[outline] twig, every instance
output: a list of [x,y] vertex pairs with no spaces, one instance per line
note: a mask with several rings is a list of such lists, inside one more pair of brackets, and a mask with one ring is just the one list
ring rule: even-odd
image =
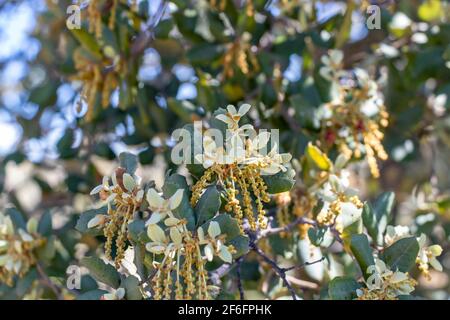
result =
[[302,289],[317,290],[319,287],[317,283],[312,282],[296,278],[292,276],[288,275],[286,275],[287,280],[293,285],[298,287]]
[[314,220],[303,217],[298,217],[297,219],[290,223],[285,226],[277,228],[272,228],[261,231],[258,237],[257,236],[258,241],[259,239],[267,237],[271,235],[278,234],[282,232],[287,232],[291,230],[295,227],[301,224],[308,224],[314,226],[318,225],[317,224]]
[[[249,230],[248,226],[246,226],[246,232],[249,238],[249,247],[265,260],[280,277],[294,300],[298,300],[295,291],[290,284],[286,272],[318,263],[326,259],[323,257],[317,260],[286,268],[281,267],[273,260],[266,255],[257,245],[258,241],[269,236],[289,231],[297,226],[301,224],[307,224],[315,226],[318,224],[315,221],[304,217],[299,217],[289,224],[283,227],[266,229],[256,233]],[[220,285],[222,277],[229,273],[234,266],[237,266],[237,277],[239,293],[242,300],[244,299],[244,293],[241,279],[240,266],[246,255],[239,257],[233,264],[225,264],[214,271],[210,273],[210,278],[213,283],[217,285]],[[297,286],[300,280],[296,278]]]
[[168,5],[168,1],[161,0],[159,6],[155,15],[151,19],[148,28],[141,32],[133,43],[132,45],[131,52],[133,56],[137,56],[141,54],[147,47],[150,44],[154,37],[154,30],[157,26],[162,18],[165,12]]
[[243,256],[242,256],[238,258],[236,262],[237,266],[237,271],[236,269],[237,277],[237,282],[240,298],[240,300],[245,300],[244,292],[242,284],[241,273],[241,265],[243,260]]
[[157,273],[157,269],[154,269],[144,280],[143,278],[139,284],[140,285],[142,285],[150,282],[156,274]]
[[61,288],[60,288],[54,284],[44,270],[40,263],[36,263],[36,268],[40,276],[42,281],[44,284],[45,285],[53,291],[56,296],[58,300],[64,300],[64,298],[61,291],[62,291]]
[[286,271],[288,271],[296,269],[305,268],[303,267],[313,265],[320,262],[321,262],[325,260],[325,257],[323,257],[314,261],[308,262],[303,263],[303,264],[290,267],[286,268],[282,268]]
[[[209,277],[213,284],[218,285],[222,284],[221,283],[221,278],[228,274],[235,265],[237,261],[233,262],[235,263],[229,264],[224,264],[220,267],[214,271],[209,274]],[[243,260],[243,256],[239,258],[242,258]]]
[[250,244],[251,249],[255,251],[258,255],[262,257],[264,261],[266,261],[272,268],[280,277],[291,295],[293,300],[297,300],[297,296],[295,291],[290,284],[286,277],[286,271],[285,269],[278,266],[276,262],[269,258],[256,244],[256,243],[251,241]]

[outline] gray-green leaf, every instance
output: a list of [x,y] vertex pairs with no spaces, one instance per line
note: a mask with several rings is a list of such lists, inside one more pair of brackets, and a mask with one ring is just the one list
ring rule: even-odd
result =
[[135,155],[127,152],[124,152],[120,153],[119,158],[120,166],[126,170],[126,172],[132,175],[134,174],[138,166],[138,157]]
[[351,300],[357,298],[356,290],[360,288],[361,286],[356,280],[352,278],[342,277],[335,277],[329,284],[328,292],[331,299],[336,300]]
[[288,172],[280,172],[276,174],[269,176],[263,176],[263,180],[264,180],[267,186],[267,192],[270,194],[275,194],[285,192],[291,190],[295,182],[295,180],[290,176]]
[[383,244],[383,236],[388,224],[390,219],[390,215],[393,207],[395,196],[394,192],[386,192],[381,195],[375,202],[373,206],[367,203],[364,206],[362,215],[364,224],[373,240],[379,245],[382,246]]
[[350,248],[358,263],[365,278],[369,277],[371,275],[367,271],[368,267],[375,264],[372,252],[369,243],[367,236],[363,234],[354,234],[351,238]]
[[195,211],[197,219],[197,226],[201,225],[208,220],[213,218],[216,214],[220,208],[221,204],[220,194],[215,185],[208,187],[199,200],[195,207]]
[[415,261],[417,257],[419,250],[419,245],[417,239],[414,237],[410,237],[408,238],[404,238],[397,241],[386,249],[382,254],[382,258],[389,267],[394,271],[398,270],[402,272],[407,272],[415,265]]
[[90,273],[96,280],[100,282],[108,285],[115,289],[119,287],[120,281],[120,275],[112,265],[106,263],[99,258],[95,257],[86,257],[81,260],[81,264],[89,269]]

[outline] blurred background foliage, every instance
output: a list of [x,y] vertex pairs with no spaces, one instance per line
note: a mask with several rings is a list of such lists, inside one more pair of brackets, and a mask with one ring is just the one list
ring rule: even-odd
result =
[[[414,224],[418,226],[417,233],[424,232],[445,249],[441,257],[445,272],[436,275],[431,282],[421,281],[420,294],[430,298],[449,298],[450,255],[448,241],[450,237],[450,134],[450,4],[446,1],[431,0],[367,1],[210,0],[186,1],[119,1],[113,21],[110,14],[113,0],[94,1],[103,22],[95,33],[88,33],[89,1],[47,0],[0,1],[0,205],[2,209],[13,205],[26,216],[40,216],[50,209],[57,232],[61,236],[60,269],[54,272],[55,277],[84,250],[96,250],[95,239],[82,239],[88,249],[75,246],[82,236],[72,229],[79,213],[92,203],[88,192],[106,175],[112,173],[117,155],[125,149],[137,154],[142,165],[141,175],[161,184],[165,169],[176,168],[170,161],[170,148],[175,144],[170,133],[185,124],[205,117],[219,107],[245,102],[255,106],[250,116],[256,128],[278,128],[283,149],[299,159],[308,143],[317,139],[317,108],[329,99],[329,86],[319,75],[320,59],[330,48],[344,51],[344,68],[364,68],[382,89],[390,121],[383,143],[390,159],[380,164],[381,178],[371,178],[365,163],[354,163],[352,177],[364,200],[371,200],[384,191],[393,190],[396,194],[395,220],[397,224]],[[82,30],[69,30],[66,26],[67,8],[74,3],[81,5]],[[367,30],[366,23],[369,5],[378,5],[381,13],[380,29]],[[243,277],[250,283],[259,278],[258,266],[250,261],[243,270]],[[322,280],[306,274],[314,284]]]

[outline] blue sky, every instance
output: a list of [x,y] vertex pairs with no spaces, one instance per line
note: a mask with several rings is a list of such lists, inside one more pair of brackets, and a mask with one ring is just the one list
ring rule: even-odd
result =
[[20,81],[27,73],[27,65],[25,59],[33,59],[39,51],[39,43],[30,39],[28,34],[35,28],[35,9],[40,7],[40,1],[35,1],[32,8],[27,2],[14,8],[8,7],[0,13],[0,47],[0,61],[5,61],[22,54],[24,58],[13,59],[1,70],[0,77],[0,83],[2,87],[7,88],[1,98],[0,111],[0,145],[0,155],[9,152],[17,143],[20,138],[21,132],[21,127],[15,123],[14,119],[2,108],[16,108],[20,103],[20,93],[16,87]]

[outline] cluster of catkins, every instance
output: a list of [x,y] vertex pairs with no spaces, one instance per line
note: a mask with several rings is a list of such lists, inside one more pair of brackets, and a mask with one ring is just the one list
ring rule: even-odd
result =
[[214,221],[209,222],[207,230],[200,227],[194,232],[187,229],[187,220],[175,217],[172,211],[178,208],[182,200],[184,190],[178,189],[169,199],[165,199],[153,188],[148,190],[144,200],[144,191],[140,186],[140,177],[126,173],[124,169],[119,167],[110,178],[104,176],[103,183],[92,190],[91,195],[100,194],[101,199],[106,203],[108,209],[106,214],[97,214],[88,223],[88,228],[101,228],[106,238],[105,249],[105,255],[107,259],[112,260],[112,247],[115,239],[116,253],[114,260],[118,269],[125,255],[126,245],[129,235],[128,226],[135,218],[136,213],[140,210],[142,202],[146,200],[151,214],[146,223],[148,237],[151,241],[146,244],[147,251],[154,254],[153,265],[156,271],[152,281],[153,299],[172,299],[174,294],[175,299],[209,299],[218,289],[208,284],[208,274],[205,268],[205,264],[216,256],[228,263],[232,263],[232,254],[236,252],[232,245],[226,245],[226,236],[222,234],[219,224]]
[[46,240],[39,235],[37,231],[38,222],[35,218],[31,218],[27,224],[26,230],[19,228],[15,228],[10,216],[0,213],[0,282],[12,286],[16,276],[23,277],[36,262],[35,250],[45,245]]
[[115,238],[116,250],[115,263],[118,268],[125,254],[126,244],[128,237],[128,225],[133,219],[135,214],[140,208],[144,195],[144,191],[140,187],[140,177],[125,172],[125,169],[119,167],[113,174],[111,178],[107,177],[103,177],[103,183],[92,190],[90,195],[100,194],[100,198],[106,201],[108,210],[106,215],[102,214],[98,214],[88,222],[88,228],[98,227],[103,229],[104,235],[107,239],[105,245],[105,254],[107,258],[111,260],[112,246]]
[[376,82],[371,79],[366,71],[358,68],[351,71],[343,71],[343,52],[338,50],[331,50],[329,56],[322,57],[323,66],[320,70],[320,74],[326,79],[330,80],[335,88],[333,96],[331,101],[322,105],[319,112],[321,121],[321,142],[325,151],[336,146],[340,152],[350,158],[360,159],[365,155],[372,175],[377,178],[380,174],[376,159],[386,160],[388,156],[382,144],[384,135],[380,129],[388,125],[388,115],[383,104],[383,98],[380,93]]
[[[206,171],[192,188],[191,206],[194,206],[207,186],[214,181],[221,183],[226,195],[226,201],[225,210],[233,213],[239,223],[242,233],[244,229],[244,217],[247,219],[251,230],[256,230],[258,226],[263,229],[267,227],[267,220],[263,204],[270,201],[269,195],[263,177],[277,174],[288,170],[286,166],[292,158],[288,153],[278,154],[278,146],[275,142],[272,149],[267,153],[267,147],[271,134],[265,131],[256,134],[255,129],[250,124],[239,127],[239,120],[250,110],[250,105],[244,103],[238,110],[230,104],[225,113],[218,114],[215,118],[227,124],[227,146],[226,150],[207,134],[203,134],[203,153],[195,155],[195,159],[202,164]],[[254,204],[256,206],[257,218],[254,213]],[[237,199],[240,193],[241,200]]]
[[[135,12],[137,9],[137,1],[111,0],[113,1],[97,0],[91,0],[87,6],[86,11],[89,23],[88,31],[96,37],[93,39],[83,39],[91,44],[76,49],[73,56],[77,73],[70,79],[82,82],[83,86],[79,103],[81,105],[84,99],[89,107],[86,117],[89,121],[93,116],[94,106],[97,102],[97,97],[104,108],[110,105],[110,99],[112,92],[118,88],[125,80],[128,73],[128,64],[121,53],[116,51],[111,45],[106,44],[103,39],[105,27],[114,30],[116,24],[117,10],[120,3],[129,6],[129,12]],[[87,38],[80,34],[79,38]],[[105,16],[109,18],[105,21]],[[76,31],[74,35],[79,35]],[[135,19],[132,21],[139,21]]]
[[[152,280],[153,298],[157,300],[164,299],[196,299],[203,300],[210,299],[213,293],[217,292],[217,288],[208,284],[208,273],[205,266],[208,261],[212,261],[215,255],[227,263],[232,263],[232,254],[236,252],[232,245],[226,245],[226,236],[222,234],[219,223],[215,221],[209,222],[207,230],[200,227],[194,232],[187,229],[187,220],[174,217],[172,211],[179,206],[183,195],[183,189],[179,190],[168,199],[164,199],[154,189],[150,189],[147,195],[147,200],[153,213],[147,223],[147,234],[151,241],[146,244],[146,249],[156,255],[162,255],[162,259],[156,259],[152,262],[156,272]],[[163,221],[163,227],[160,226]]]

